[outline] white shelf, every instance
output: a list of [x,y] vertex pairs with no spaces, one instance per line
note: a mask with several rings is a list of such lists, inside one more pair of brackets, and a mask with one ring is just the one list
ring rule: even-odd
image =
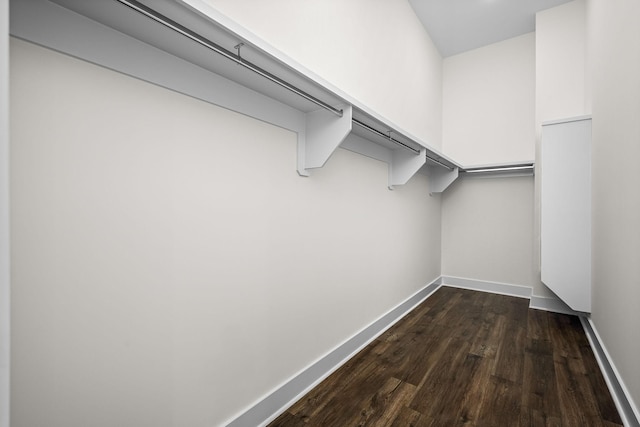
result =
[[[322,167],[339,146],[389,163],[389,187],[405,184],[417,171],[427,172],[432,177],[430,185],[433,193],[442,192],[465,169],[457,162],[338,89],[223,15],[201,0],[145,0],[138,3],[146,15],[116,0],[31,0],[11,3],[11,34],[15,36],[253,117],[296,132],[298,136],[298,174],[308,177],[312,169]],[[332,108],[344,111],[340,117],[277,83],[278,79],[291,85]],[[238,64],[240,58],[251,63],[275,77],[276,83]],[[226,57],[212,50],[212,45],[230,53]]]

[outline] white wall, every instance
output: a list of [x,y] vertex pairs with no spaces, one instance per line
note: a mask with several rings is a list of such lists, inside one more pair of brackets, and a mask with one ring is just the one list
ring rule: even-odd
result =
[[161,426],[216,425],[231,418],[440,274],[440,198],[428,196],[427,178],[419,175],[395,191],[387,191],[387,165],[341,149],[326,166],[308,179],[297,177],[294,133],[18,40],[11,40],[11,117],[12,312],[12,426]]
[[465,178],[457,180],[442,196],[442,271],[443,275],[534,287],[534,294],[539,295],[545,292],[537,289],[536,271],[532,262],[534,249],[533,242],[534,189],[533,176],[502,178]]
[[589,114],[593,116],[592,145],[592,320],[637,409],[640,401],[640,376],[637,369],[637,356],[640,352],[640,336],[635,325],[640,324],[637,306],[640,299],[640,268],[637,261],[640,254],[640,193],[633,187],[640,177],[635,161],[640,155],[640,124],[637,119],[640,115],[640,41],[640,4],[633,0],[610,2],[578,0],[538,13],[536,19],[536,122]]
[[10,358],[10,298],[9,245],[9,35],[9,0],[0,0],[0,427],[9,427],[9,386],[10,370],[9,366]]
[[307,68],[391,121],[437,148],[441,147],[442,129],[442,59],[407,0],[391,1],[382,0],[318,1],[279,0],[240,2],[231,0],[206,0],[209,4]]
[[[586,78],[586,37],[585,4],[583,0],[577,0],[540,12],[536,14],[535,51],[535,95],[536,163],[540,165],[540,140],[543,122],[585,115],[590,113],[587,100],[588,86]],[[538,272],[538,282],[540,278],[540,202],[541,174],[535,176],[535,241],[534,264]],[[541,282],[540,287],[544,286]]]
[[534,160],[535,134],[534,120],[535,108],[535,40],[533,32],[504,41],[446,58],[443,63],[443,152],[466,166],[496,163],[530,161]]
[[593,233],[592,248],[593,306],[592,319],[638,410],[640,403],[640,372],[638,368],[638,356],[640,352],[640,312],[637,307],[640,300],[640,194],[637,187],[640,180],[640,170],[636,164],[640,154],[640,40],[640,2],[633,0],[623,0],[608,2],[588,0],[587,13],[589,73],[592,85],[593,143],[592,177],[593,199]]
[[[446,58],[444,62],[443,117],[443,151],[467,166],[506,162],[533,161],[535,140],[535,54],[534,33],[528,34]],[[462,179],[447,189],[442,198],[442,275],[521,285],[533,287],[534,295],[546,296],[550,293],[536,278],[534,235],[534,189],[532,177],[503,177],[488,179]]]
[[586,56],[586,35],[585,4],[583,0],[575,0],[566,4],[543,11],[536,14],[536,30],[535,34],[536,54],[535,68],[536,72],[536,129],[539,136],[541,122],[584,115],[590,113],[587,109]]

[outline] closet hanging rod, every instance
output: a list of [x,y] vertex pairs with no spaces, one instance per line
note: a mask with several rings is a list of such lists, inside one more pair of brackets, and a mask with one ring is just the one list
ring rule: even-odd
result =
[[[224,48],[156,11],[135,0],[115,0],[118,2],[193,41],[248,69],[257,74],[325,109],[338,116],[342,117],[343,113],[343,109],[338,109],[298,88],[243,58],[239,54],[236,54]],[[420,154],[420,151],[382,132],[355,119],[351,119],[353,123],[366,129],[373,133],[382,137],[416,154]],[[438,161],[427,156],[431,160],[451,170],[451,168]]]
[[352,119],[353,123],[381,137],[402,147],[415,153],[416,154],[420,154],[420,150],[418,150],[402,142],[397,140],[389,135],[387,135],[380,131],[364,123],[359,121],[356,119]]
[[430,157],[427,154],[427,159],[449,170],[449,171],[453,171],[454,168],[447,165],[434,158]]
[[501,172],[527,171],[534,171],[534,163],[526,163],[524,164],[517,164],[496,166],[480,167],[463,170],[464,173],[476,173],[480,174],[484,173]]
[[180,34],[240,65],[292,92],[325,109],[340,117],[343,115],[343,110],[338,109],[292,85],[267,71],[231,52],[202,36],[192,31],[167,17],[135,0],[115,0],[120,3]]

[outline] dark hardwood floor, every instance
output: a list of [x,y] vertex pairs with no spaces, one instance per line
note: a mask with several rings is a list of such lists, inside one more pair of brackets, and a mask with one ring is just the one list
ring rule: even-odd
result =
[[529,300],[447,287],[442,287],[403,319],[374,341],[274,421],[269,426],[502,426],[621,426],[621,421],[579,321],[578,317],[528,309]]

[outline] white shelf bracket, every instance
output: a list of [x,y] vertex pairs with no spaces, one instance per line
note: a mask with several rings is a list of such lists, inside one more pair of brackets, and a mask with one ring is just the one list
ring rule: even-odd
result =
[[342,116],[338,116],[326,110],[322,109],[307,113],[304,134],[298,133],[298,161],[297,169],[300,176],[310,176],[310,169],[322,167],[349,134],[352,128],[352,109],[351,105],[342,105],[343,112]]
[[430,194],[442,193],[444,191],[458,178],[459,174],[459,169],[456,167],[450,170],[439,166],[433,165],[429,165],[427,169],[429,178],[429,182]]
[[411,177],[417,173],[426,162],[426,149],[423,148],[418,155],[399,149],[392,151],[391,158],[389,165],[389,172],[388,189],[393,190],[395,185],[403,185],[407,183]]

